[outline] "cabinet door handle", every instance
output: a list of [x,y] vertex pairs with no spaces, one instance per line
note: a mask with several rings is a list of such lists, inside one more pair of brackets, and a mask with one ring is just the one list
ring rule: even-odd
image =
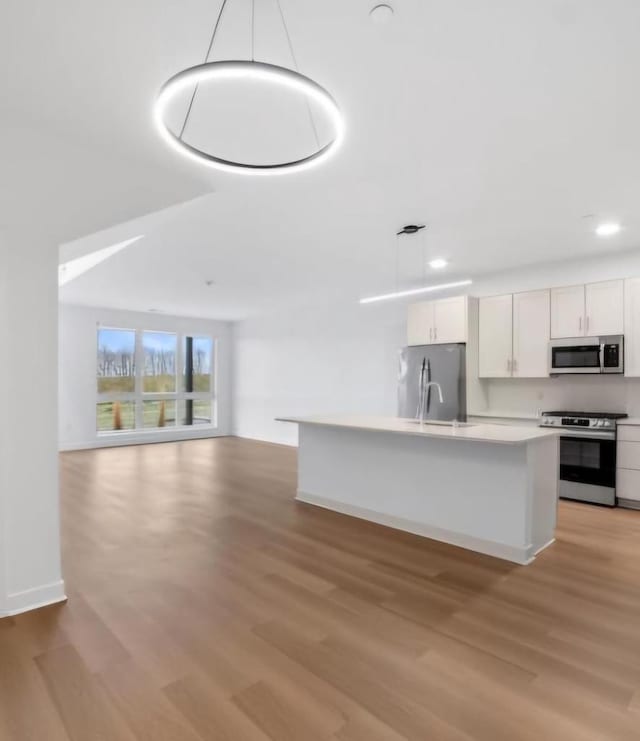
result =
[[435,327],[434,330],[434,340],[438,341],[437,340],[437,327]]
[[579,330],[582,331],[582,317],[579,317]]
[[587,315],[586,320],[586,331],[587,335],[589,333],[590,319]]
[[507,368],[507,372],[510,373],[511,371],[511,360],[509,359],[507,359],[506,364]]

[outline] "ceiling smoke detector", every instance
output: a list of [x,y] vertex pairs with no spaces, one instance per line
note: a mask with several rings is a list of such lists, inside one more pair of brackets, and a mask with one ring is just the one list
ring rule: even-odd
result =
[[374,6],[370,12],[370,17],[374,23],[381,25],[389,23],[392,19],[394,14],[393,8],[387,4],[380,4],[375,6]]

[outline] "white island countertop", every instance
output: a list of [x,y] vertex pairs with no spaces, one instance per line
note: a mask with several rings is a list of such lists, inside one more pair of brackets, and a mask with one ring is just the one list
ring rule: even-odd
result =
[[277,418],[277,421],[377,432],[383,432],[422,437],[430,437],[443,439],[515,445],[525,444],[538,439],[558,436],[558,431],[528,426],[464,423],[457,427],[426,423],[422,424],[414,420],[394,417],[376,416],[350,416],[346,415],[334,416],[290,417]]

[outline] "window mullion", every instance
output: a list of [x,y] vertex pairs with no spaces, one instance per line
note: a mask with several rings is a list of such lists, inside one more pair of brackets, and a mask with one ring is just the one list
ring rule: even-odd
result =
[[144,355],[142,338],[143,334],[141,330],[137,328],[136,333],[136,362],[135,385],[135,391],[136,403],[135,407],[136,425],[136,429],[142,429],[144,426],[144,416],[142,399],[143,395],[142,391],[143,387],[144,363]]

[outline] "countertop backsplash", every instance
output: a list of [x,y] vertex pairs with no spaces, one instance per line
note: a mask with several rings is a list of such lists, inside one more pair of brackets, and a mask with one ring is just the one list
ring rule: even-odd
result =
[[482,412],[483,416],[489,414],[499,417],[512,417],[535,418],[540,411],[559,410],[624,412],[631,416],[640,417],[640,378],[629,378],[597,375],[584,377],[578,375],[539,379],[489,379],[482,382],[486,389],[487,409]]

